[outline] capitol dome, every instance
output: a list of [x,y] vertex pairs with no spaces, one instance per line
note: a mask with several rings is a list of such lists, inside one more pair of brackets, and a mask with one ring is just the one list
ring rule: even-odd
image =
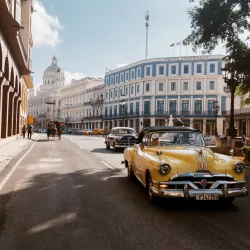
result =
[[52,62],[51,66],[48,67],[44,72],[43,78],[45,79],[48,78],[46,79],[50,78],[48,79],[54,78],[55,80],[58,79],[64,79],[64,73],[61,68],[57,65],[57,58],[55,56],[52,58]]

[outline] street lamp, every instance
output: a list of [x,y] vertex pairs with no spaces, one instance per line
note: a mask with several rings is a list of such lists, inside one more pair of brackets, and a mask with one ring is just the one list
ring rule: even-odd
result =
[[217,117],[220,107],[218,104],[218,103],[217,99],[215,102],[214,100],[213,110],[214,108],[215,116],[215,136],[217,137],[218,136],[217,125]]
[[235,137],[237,134],[237,130],[234,125],[235,121],[234,120],[234,100],[236,88],[238,84],[242,82],[243,78],[241,75],[237,74],[237,73],[231,66],[230,68],[230,63],[229,66],[222,69],[223,73],[223,78],[225,83],[226,83],[230,90],[231,95],[231,99],[230,118],[230,124],[228,129],[227,130],[227,136]]
[[66,107],[67,105],[67,112],[66,123],[66,127],[68,131],[68,123],[70,119],[69,115],[68,117],[68,112],[69,106],[72,106],[72,104],[65,104]]
[[123,125],[125,128],[125,110],[126,102],[124,97],[126,96],[124,95],[122,95],[123,98],[121,102],[122,107],[123,119]]

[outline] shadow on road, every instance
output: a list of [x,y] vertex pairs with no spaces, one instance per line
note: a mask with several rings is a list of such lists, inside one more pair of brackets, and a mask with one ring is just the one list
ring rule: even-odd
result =
[[117,152],[113,150],[115,149],[110,148],[112,149],[100,148],[96,148],[90,151],[91,152],[95,153],[110,154],[117,154],[121,153],[119,154],[123,153],[123,151],[119,151]]
[[[1,249],[24,249],[47,249],[134,249],[134,246],[138,246],[138,238],[142,237],[140,243],[140,249],[164,249],[169,243],[169,236],[175,248],[167,249],[180,249],[179,235],[177,233],[182,233],[191,240],[197,240],[195,232],[199,232],[200,240],[211,237],[214,242],[224,239],[221,227],[227,230],[236,230],[240,235],[248,233],[242,229],[249,227],[249,222],[241,215],[247,212],[242,206],[220,207],[217,202],[210,203],[206,202],[189,202],[177,200],[162,200],[156,205],[151,205],[147,200],[145,189],[139,183],[130,181],[117,170],[113,171],[109,170],[97,171],[92,168],[70,173],[61,174],[54,172],[35,175],[25,184],[26,188],[4,195],[0,195],[0,221],[2,230],[0,240]],[[161,232],[168,232],[168,237],[160,237]],[[242,242],[234,241],[238,246],[242,246]],[[208,228],[213,228],[214,232],[208,232]],[[224,247],[232,246],[229,241]],[[210,248],[217,249],[211,242]]]

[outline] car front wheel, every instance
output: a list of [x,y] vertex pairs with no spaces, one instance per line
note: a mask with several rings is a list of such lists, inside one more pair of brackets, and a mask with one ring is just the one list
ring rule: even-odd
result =
[[110,146],[108,142],[106,142],[106,149],[110,149]]
[[131,165],[130,165],[127,163],[126,162],[127,166],[127,175],[129,180],[134,181],[135,181],[136,178],[132,169]]

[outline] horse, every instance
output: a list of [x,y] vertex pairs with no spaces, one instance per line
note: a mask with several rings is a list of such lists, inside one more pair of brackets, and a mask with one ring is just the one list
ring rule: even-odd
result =
[[55,141],[55,137],[57,133],[57,130],[55,126],[50,126],[52,127],[48,127],[47,133],[47,137],[49,141],[49,137],[52,136]]

